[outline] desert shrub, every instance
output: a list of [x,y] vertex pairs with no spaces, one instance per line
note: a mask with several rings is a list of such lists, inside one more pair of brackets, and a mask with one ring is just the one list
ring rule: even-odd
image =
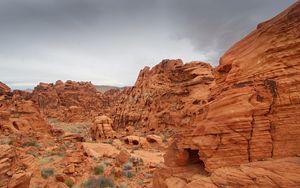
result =
[[50,157],[46,157],[44,158],[43,158],[38,161],[40,165],[43,165],[48,163],[54,161],[54,159]]
[[133,163],[129,161],[130,162],[125,163],[123,166],[123,170],[131,170],[133,166]]
[[44,155],[46,157],[52,156],[57,154],[56,153],[52,151],[46,151]]
[[143,165],[144,164],[144,160],[141,158],[139,158],[139,162],[138,160],[139,165]]
[[103,165],[106,167],[106,166],[110,166],[111,165],[111,161],[107,160],[104,160],[100,163]]
[[34,140],[30,140],[22,144],[22,147],[31,147],[29,146],[37,147],[41,147],[41,144],[39,144]]
[[104,165],[99,165],[95,167],[94,170],[94,171],[96,175],[100,175],[103,174],[105,167]]
[[108,140],[102,142],[108,144],[113,144],[113,140],[112,139],[108,139]]
[[136,183],[140,185],[144,184],[144,181],[139,179],[139,180],[136,181]]
[[110,178],[100,177],[98,180],[98,181],[100,188],[110,187],[114,187],[114,183],[113,180],[109,179]]
[[144,162],[142,158],[139,158],[131,157],[130,156],[129,161],[133,163],[133,166],[142,165],[144,164]]
[[71,178],[67,178],[64,182],[67,186],[71,188],[72,186],[73,188],[74,182]]
[[45,168],[41,170],[41,175],[44,179],[48,179],[47,178],[54,175],[54,169],[50,168]]
[[97,188],[97,179],[93,178],[91,178],[89,179],[83,183],[82,183],[80,187],[83,188]]
[[128,178],[131,178],[135,175],[132,171],[128,170],[123,170],[123,173],[122,174]]
[[86,181],[83,183],[82,183],[80,187],[83,188],[99,188],[114,187],[114,183],[113,180],[109,179],[110,178],[106,178],[102,176],[98,178],[91,178]]

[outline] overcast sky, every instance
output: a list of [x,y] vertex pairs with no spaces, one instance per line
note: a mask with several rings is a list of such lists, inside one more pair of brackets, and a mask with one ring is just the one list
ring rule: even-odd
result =
[[0,80],[6,83],[13,88],[29,88],[41,82],[54,82],[59,79],[64,80],[91,81],[95,84],[114,85],[120,86],[133,85],[140,69],[146,66],[152,66],[158,63],[163,59],[181,58],[185,62],[196,60],[206,61],[216,66],[220,57],[229,47],[255,28],[257,24],[276,15],[294,2],[294,0],[163,0],[0,0]]

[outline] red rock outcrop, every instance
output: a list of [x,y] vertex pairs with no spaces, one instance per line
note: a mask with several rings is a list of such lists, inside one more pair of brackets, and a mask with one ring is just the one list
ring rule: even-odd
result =
[[41,132],[40,136],[42,136],[50,130],[50,128],[45,121],[38,108],[33,102],[29,100],[25,100],[16,93],[9,92],[1,96],[0,99],[0,136],[8,136],[12,134],[17,135],[25,135],[30,136],[31,132],[34,136]]
[[10,92],[11,89],[6,85],[4,83],[0,82],[0,95],[4,94],[5,93]]
[[67,122],[77,122],[88,121],[92,119],[93,115],[103,112],[103,105],[102,94],[96,90],[95,86],[88,82],[80,82],[68,81],[64,83],[62,81],[58,81],[54,84],[40,83],[33,91],[32,96],[32,100],[37,103],[42,112],[48,117],[56,118],[62,121]]
[[0,145],[0,177],[1,183],[0,187],[6,187],[6,184],[8,188],[29,188],[29,186],[31,178],[31,172],[27,172],[23,170],[24,166],[18,157],[17,153],[14,147],[13,147],[9,145]]
[[185,64],[180,60],[163,60],[162,62],[151,69],[147,67],[140,71],[139,75],[134,87],[125,88],[120,97],[115,109],[112,113],[115,128],[124,128],[128,126],[133,126],[145,131],[152,130],[161,130],[167,128],[184,126],[190,124],[193,114],[202,114],[202,109],[198,107],[206,103],[207,102],[209,91],[214,82],[212,74],[212,68],[209,64],[200,62],[193,62]]
[[[216,174],[222,178],[218,185],[226,185],[235,187],[246,186],[265,186],[276,187],[278,182],[274,178],[275,174],[270,175],[268,170],[255,172],[255,168],[247,172],[243,170],[232,168],[228,170],[221,167],[238,167],[243,163],[251,163],[243,167],[252,168],[252,162],[266,160],[271,158],[276,159],[297,156],[300,152],[300,114],[299,110],[300,106],[300,31],[300,3],[299,1],[282,13],[270,20],[258,25],[256,30],[228,50],[220,60],[220,65],[214,69],[215,84],[211,88],[208,98],[208,103],[202,105],[203,115],[196,115],[194,122],[188,129],[181,131],[175,140],[175,146],[165,158],[167,166],[186,166],[194,157],[195,153],[198,154],[198,161],[205,164],[205,169],[213,174],[211,178],[215,182],[214,178]],[[292,181],[282,173],[290,173],[294,170],[299,174],[300,170],[298,166],[299,159],[296,159],[295,166],[293,170],[288,168],[284,170],[278,169],[274,171],[281,180],[280,186],[285,187],[292,185],[299,185],[298,181]],[[262,177],[256,177],[262,182],[258,183],[255,179],[250,180],[248,173],[264,173],[271,179],[269,183]],[[271,168],[272,162],[262,162],[258,164]],[[249,179],[241,183],[239,176],[244,177]],[[210,180],[203,178],[202,183]]]
[[[153,187],[176,188],[191,188],[202,187],[207,188],[230,187],[295,187],[299,187],[300,183],[300,157],[292,157],[290,158],[286,158],[274,160],[253,162],[241,165],[237,167],[226,167],[220,168],[214,171],[210,176],[196,175],[195,174],[200,172],[190,167],[178,167],[170,169],[168,168],[163,168],[157,171],[154,178]],[[174,182],[179,182],[175,185]],[[167,175],[172,177],[165,176]]]
[[90,129],[92,139],[95,140],[113,139],[118,137],[117,133],[112,129],[112,120],[108,117],[103,115],[101,116],[95,117],[92,127]]
[[299,110],[300,104],[300,100],[299,96],[300,90],[300,60],[300,4],[299,2],[274,18],[264,23],[258,25],[257,29],[226,52],[220,61],[220,65],[215,70],[216,85],[210,91],[209,102],[204,107],[205,116],[197,117],[197,122],[193,131],[188,130],[182,133],[185,138],[178,141],[178,146],[182,148],[187,148],[198,149],[201,160],[205,162],[206,168],[210,171],[219,167],[226,166],[235,166],[244,163],[264,160],[268,158],[280,158],[298,155],[300,151],[300,114]]

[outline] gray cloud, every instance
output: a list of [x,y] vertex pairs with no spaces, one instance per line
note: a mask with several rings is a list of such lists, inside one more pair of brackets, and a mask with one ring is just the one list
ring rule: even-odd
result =
[[259,23],[274,16],[295,1],[291,0],[280,1],[272,0],[178,0],[42,0],[0,0],[0,80],[8,83],[14,88],[29,87],[41,81],[46,82],[53,82],[58,79],[89,80],[96,84],[125,85],[132,85],[140,69],[147,65],[153,66],[165,58],[181,58],[185,61],[198,60],[208,61],[214,65],[218,65],[218,60],[224,51],[252,30]]

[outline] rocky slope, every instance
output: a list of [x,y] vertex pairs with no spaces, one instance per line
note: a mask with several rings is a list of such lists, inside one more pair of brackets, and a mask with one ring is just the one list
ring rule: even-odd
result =
[[96,88],[89,82],[80,82],[68,81],[64,83],[62,81],[58,81],[54,84],[41,83],[33,90],[32,95],[32,100],[36,103],[44,114],[48,117],[56,118],[62,121],[67,122],[78,122],[87,121],[91,119],[94,114],[103,113],[103,105],[102,94],[96,90]]
[[208,102],[208,96],[210,89],[214,83],[214,79],[212,73],[212,68],[209,64],[200,62],[193,62],[185,64],[180,60],[163,60],[162,62],[151,69],[148,66],[141,70],[134,86],[127,88],[119,95],[120,99],[117,103],[114,111],[112,112],[115,128],[124,128],[127,126],[132,126],[138,128],[144,132],[157,130],[174,129],[191,124],[193,115],[202,113],[202,109],[200,106]]
[[[227,181],[241,181],[237,179],[228,179],[231,173],[240,173],[240,170],[215,170],[221,167],[232,166],[237,167],[242,164],[257,161],[263,161],[271,158],[275,159],[296,156],[300,153],[300,115],[299,111],[300,103],[299,93],[300,92],[300,2],[299,1],[282,13],[270,20],[258,25],[256,30],[228,50],[220,60],[220,64],[214,71],[215,84],[211,89],[208,98],[208,103],[203,105],[203,116],[197,116],[192,130],[188,129],[181,132],[179,137],[175,141],[169,155],[174,157],[166,157],[166,164],[170,166],[189,165],[196,152],[200,162],[204,163],[206,171],[221,175],[217,181],[226,181],[223,185],[238,187],[239,182],[229,183]],[[244,185],[258,186],[266,184],[256,184],[260,179],[254,179]],[[277,187],[276,180],[270,176],[270,187]],[[299,159],[295,159],[295,169],[299,174]],[[300,185],[297,181],[291,184],[287,181],[281,186]],[[279,178],[284,179],[284,174],[277,174]],[[260,164],[268,166],[273,164],[261,162]],[[285,173],[290,173],[294,170],[288,168]],[[212,177],[212,181],[216,184],[216,180]]]

